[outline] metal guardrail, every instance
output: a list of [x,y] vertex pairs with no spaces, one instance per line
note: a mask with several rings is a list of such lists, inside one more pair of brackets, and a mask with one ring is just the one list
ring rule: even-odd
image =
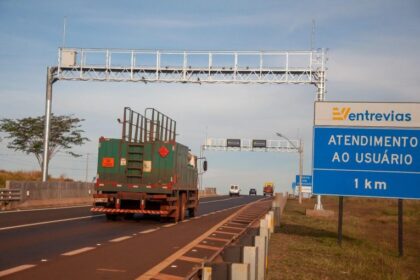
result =
[[19,189],[2,189],[4,190],[0,190],[0,201],[7,202],[16,201],[20,201],[21,199],[21,190]]
[[272,201],[267,199],[261,199],[243,207],[209,230],[205,234],[177,252],[174,258],[168,258],[168,264],[165,268],[159,267],[155,269],[154,268],[142,275],[139,279],[175,279],[198,280],[207,280],[216,279],[220,280],[241,279],[264,279],[266,268],[268,252],[268,241],[275,228],[276,223],[274,211],[269,211]]

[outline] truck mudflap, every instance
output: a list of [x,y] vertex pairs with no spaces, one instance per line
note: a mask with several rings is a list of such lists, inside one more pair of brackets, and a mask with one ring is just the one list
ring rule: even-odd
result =
[[169,213],[168,211],[162,210],[150,210],[130,209],[115,209],[98,207],[94,207],[90,209],[91,212],[96,213],[101,213],[120,214],[118,213],[125,214],[143,214],[162,215],[168,215]]

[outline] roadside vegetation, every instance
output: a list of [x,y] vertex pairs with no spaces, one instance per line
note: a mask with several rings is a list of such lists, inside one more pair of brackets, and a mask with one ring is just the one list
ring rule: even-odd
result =
[[398,257],[397,236],[397,216],[398,212],[396,199],[344,198],[343,235],[342,247],[337,246],[337,227],[338,197],[323,197],[324,208],[335,212],[334,217],[307,217],[304,209],[312,209],[315,201],[307,199],[300,206],[297,200],[289,199],[281,220],[281,232],[273,235],[270,242],[268,279],[420,279],[420,201],[410,200],[404,200],[404,257]]
[[[42,176],[42,172],[40,171],[12,171],[0,170],[0,188],[6,187],[5,186],[7,180],[24,181],[41,181]],[[49,180],[54,181],[74,181],[71,179],[67,178],[63,175],[61,175],[61,176],[57,178],[49,177]]]

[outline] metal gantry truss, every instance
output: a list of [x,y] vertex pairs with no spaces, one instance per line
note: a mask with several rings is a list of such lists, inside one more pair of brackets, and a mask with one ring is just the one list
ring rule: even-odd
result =
[[58,54],[58,65],[53,78],[60,80],[135,82],[146,82],[213,83],[259,84],[313,84],[318,88],[317,100],[324,100],[325,88],[326,55],[324,49],[308,51],[178,51],[144,50],[104,49],[60,48]]
[[224,138],[207,138],[204,145],[202,146],[203,150],[214,151],[238,151],[261,152],[298,152],[300,141],[298,140],[289,140],[291,141],[283,140],[266,140],[266,147],[253,147],[253,139],[240,139],[240,147],[228,147],[228,139]]

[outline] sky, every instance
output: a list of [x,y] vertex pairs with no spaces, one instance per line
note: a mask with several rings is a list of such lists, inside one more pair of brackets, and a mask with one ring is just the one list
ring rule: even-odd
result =
[[[0,0],[0,118],[19,118],[44,115],[46,67],[56,65],[59,46],[86,48],[111,48],[159,50],[245,50],[258,51],[263,50],[310,50],[313,19],[316,27],[312,43],[314,47],[328,49],[326,101],[355,101],[420,102],[420,1],[250,1],[246,0],[222,1],[124,1]],[[124,83],[59,81],[54,84],[52,110],[54,114],[72,114],[85,120],[82,124],[85,134],[91,141],[80,147],[75,147],[74,151],[82,154],[83,158],[74,158],[59,152],[50,163],[50,173],[56,176],[63,175],[79,180],[92,179],[96,172],[98,137],[119,137],[121,129],[116,120],[121,116],[126,105],[140,112],[149,107],[154,107],[177,121],[178,141],[189,146],[197,155],[206,137],[221,138],[276,139],[275,132],[279,132],[291,139],[302,139],[304,144],[304,174],[311,174],[313,111],[317,88],[310,85],[244,85],[222,84],[215,85],[142,83]],[[203,177],[203,187],[216,187],[219,193],[226,193],[230,184],[239,184],[244,192],[253,187],[260,191],[265,181],[274,181],[278,191],[289,191],[298,171],[298,153],[216,152],[206,151],[205,155],[209,163],[209,170]],[[38,168],[35,158],[6,148],[7,140],[0,133],[0,169],[13,170],[34,170]],[[66,17],[66,35],[63,41],[63,25]]]

